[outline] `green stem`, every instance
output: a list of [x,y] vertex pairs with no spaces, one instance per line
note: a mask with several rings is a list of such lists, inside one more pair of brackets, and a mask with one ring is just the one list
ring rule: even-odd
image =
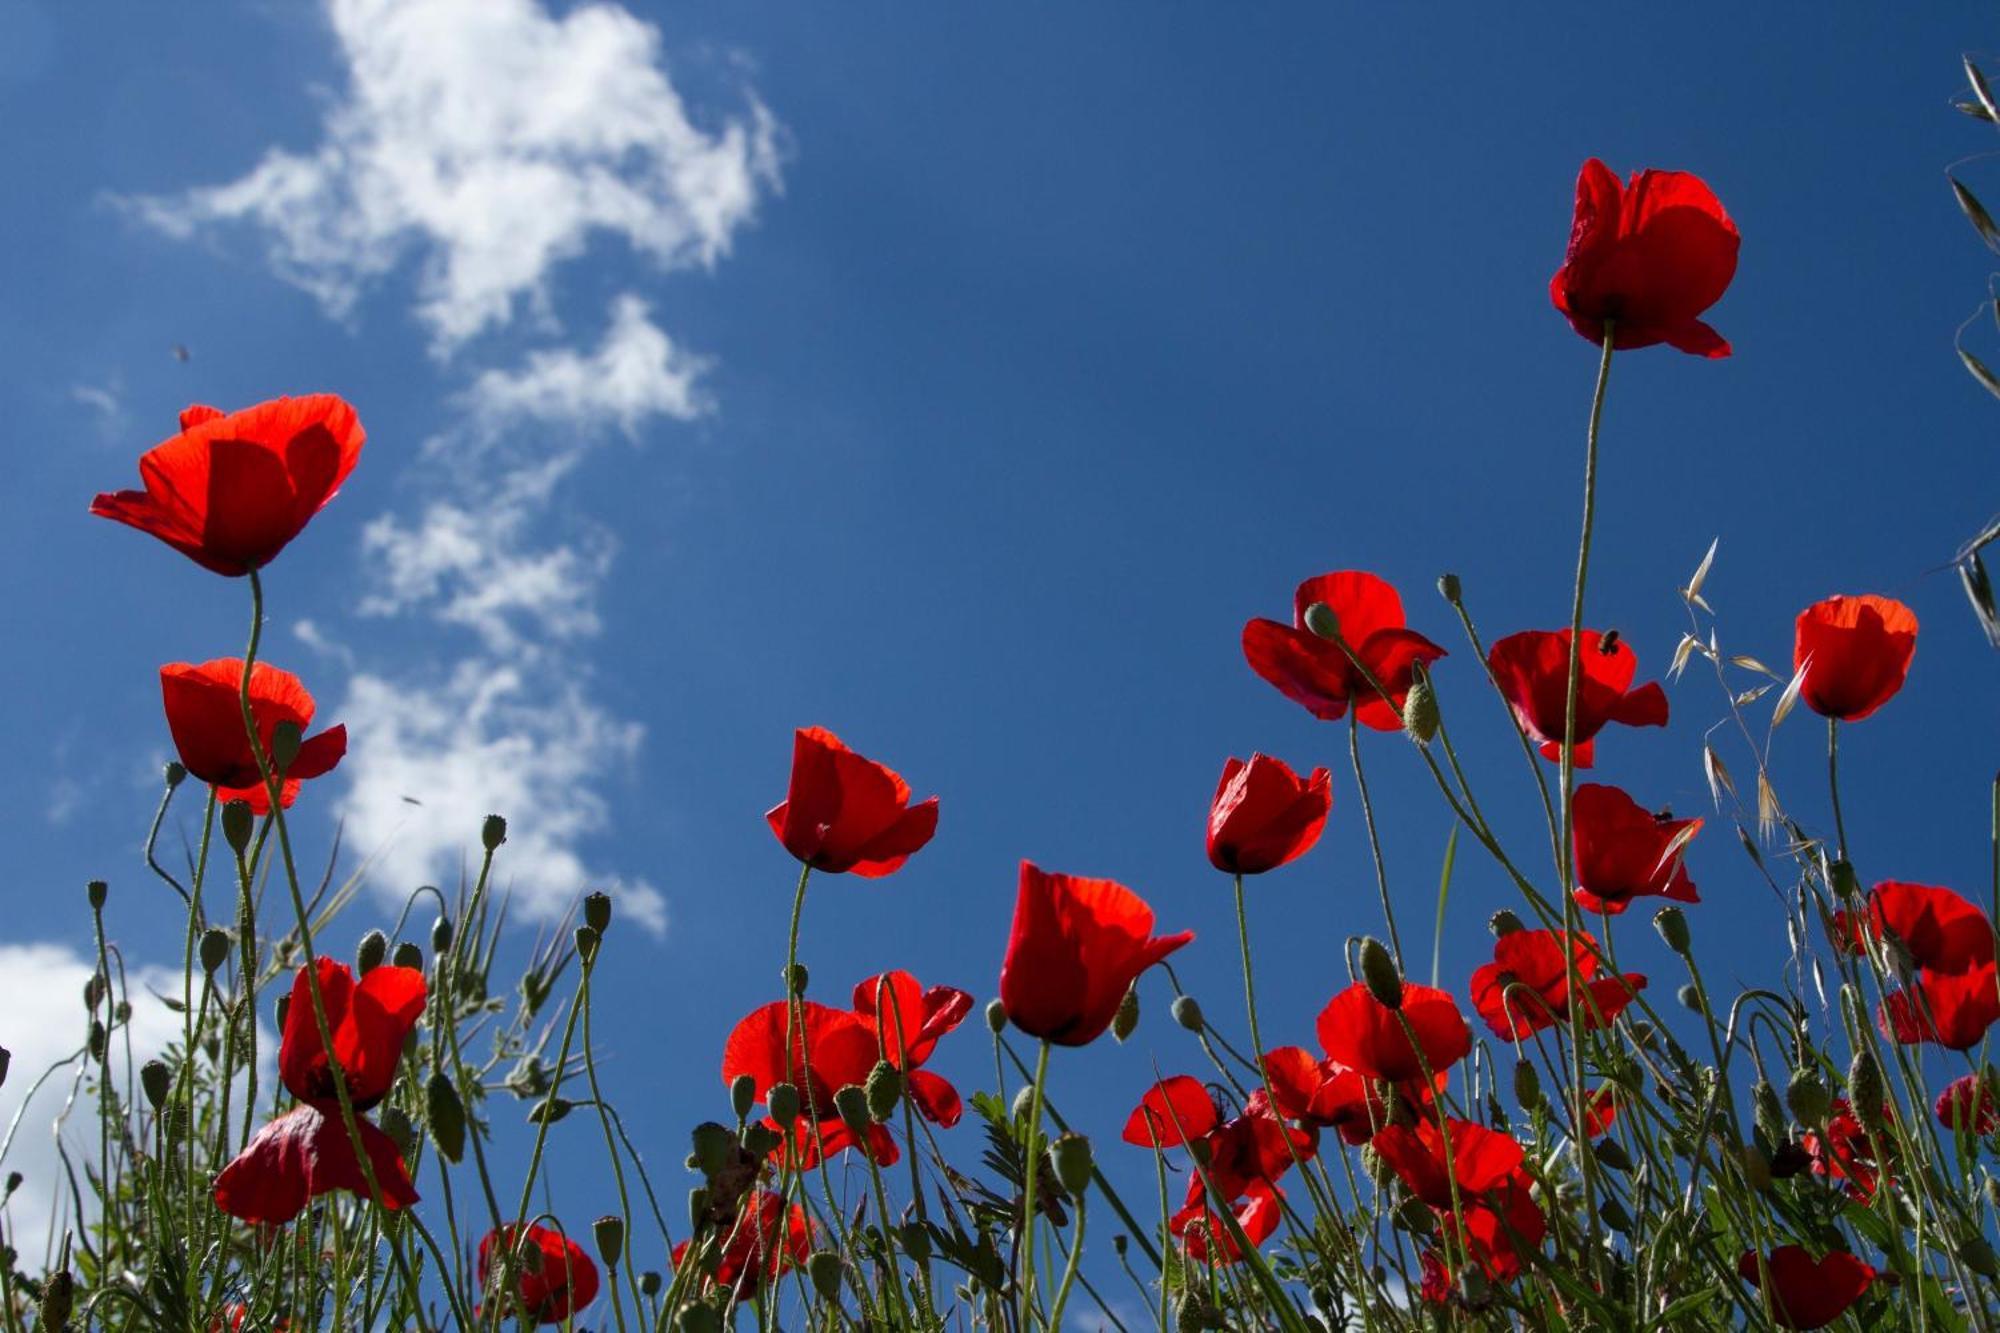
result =
[[1036,1068],[1031,1085],[1030,1106],[1023,1160],[1022,1271],[1017,1287],[1016,1328],[1024,1332],[1031,1327],[1030,1312],[1038,1313],[1034,1293],[1035,1277],[1036,1191],[1040,1154],[1039,1140],[1044,1088],[1051,1044],[1045,1039],[1040,1042]]
[[1836,828],[1838,859],[1845,861],[1848,857],[1848,846],[1839,792],[1838,773],[1838,747],[1839,719],[1829,716],[1827,720],[1828,736],[1828,767],[1831,802]]
[[1402,948],[1394,917],[1386,871],[1362,763],[1358,740],[1358,709],[1349,708],[1349,742],[1350,756],[1362,809],[1392,954],[1400,974],[1404,969]]

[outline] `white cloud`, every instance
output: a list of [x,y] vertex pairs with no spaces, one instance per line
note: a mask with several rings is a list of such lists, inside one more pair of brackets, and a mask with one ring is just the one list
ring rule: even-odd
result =
[[630,436],[651,416],[690,421],[710,409],[697,389],[697,379],[710,363],[681,349],[651,319],[646,301],[628,292],[613,301],[608,330],[596,351],[585,355],[568,348],[530,353],[524,368],[514,371],[492,369],[482,372],[460,399],[483,431],[490,433],[530,423],[600,428],[616,425]]
[[421,266],[419,311],[441,352],[513,319],[523,299],[545,311],[548,273],[600,233],[620,237],[662,269],[713,265],[777,179],[777,125],[752,95],[743,114],[708,130],[694,124],[661,63],[659,31],[613,3],[589,3],[554,18],[535,0],[327,0],[327,12],[347,69],[347,87],[326,113],[321,144],[308,154],[273,148],[250,173],[230,183],[129,203],[140,217],[172,235],[185,236],[210,223],[247,222],[267,230],[273,265],[340,317],[350,312],[362,291],[414,254]]
[[574,849],[577,842],[606,830],[609,812],[597,790],[607,772],[630,764],[643,732],[637,724],[618,720],[591,703],[578,686],[553,679],[553,674],[475,658],[461,663],[446,681],[427,688],[368,674],[356,676],[336,716],[348,726],[351,751],[341,768],[352,784],[341,808],[348,833],[374,857],[368,877],[387,900],[400,902],[422,882],[454,888],[488,812],[508,817],[509,839],[497,861],[500,888],[511,893],[517,914],[541,922],[560,917],[581,894],[595,888],[613,892],[620,916],[659,936],[666,927],[665,899],[650,884],[592,872]]

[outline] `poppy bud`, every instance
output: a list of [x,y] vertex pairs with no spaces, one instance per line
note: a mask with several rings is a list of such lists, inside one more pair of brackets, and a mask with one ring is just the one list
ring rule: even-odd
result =
[[1010,1110],[1011,1119],[1017,1122],[1025,1121],[1033,1107],[1033,1097],[1034,1089],[1031,1084],[1018,1090],[1013,1100]]
[[396,944],[392,952],[391,959],[395,966],[421,970],[423,966],[423,955],[418,945],[410,941],[401,941]]
[[756,1100],[756,1078],[748,1072],[737,1076],[731,1083],[730,1092],[732,1111],[739,1122],[747,1119]]
[[1786,1089],[1785,1100],[1792,1114],[1800,1123],[1809,1127],[1824,1126],[1830,1106],[1830,1095],[1828,1089],[1814,1070],[1802,1066],[1793,1072]]
[[1418,668],[1415,672],[1403,706],[1402,718],[1405,731],[1418,744],[1427,745],[1436,735],[1440,722],[1440,715],[1436,695],[1427,673]]
[[171,1089],[172,1075],[168,1066],[162,1060],[155,1059],[146,1061],[140,1071],[140,1083],[149,1105],[157,1112],[165,1102]]
[[357,947],[356,958],[356,972],[358,976],[364,976],[373,971],[385,961],[388,950],[387,936],[377,928],[364,934]]
[[1609,1228],[1621,1234],[1629,1234],[1633,1229],[1633,1220],[1630,1214],[1617,1199],[1606,1197],[1599,1207],[1599,1216]]
[[1198,1034],[1204,1030],[1204,1021],[1200,1007],[1193,997],[1184,994],[1176,997],[1170,1008],[1170,1012],[1175,1022],[1185,1029]]
[[1447,572],[1439,577],[1437,584],[1440,595],[1449,603],[1455,606],[1459,604],[1462,594],[1461,581],[1455,573]]
[[377,1113],[379,1126],[395,1146],[399,1154],[408,1157],[412,1152],[417,1141],[417,1131],[414,1122],[399,1106],[383,1106]]
[[0,1086],[4,1086],[11,1064],[11,1051],[4,1047],[0,1047]]
[[608,1268],[616,1268],[622,1254],[625,1230],[625,1225],[621,1216],[607,1215],[597,1219],[593,1225],[593,1235],[600,1257]]
[[1403,981],[1386,946],[1371,936],[1361,939],[1359,950],[1362,978],[1372,996],[1385,1007],[1394,1010],[1401,1008],[1403,996]]
[[1957,1258],[1974,1272],[1989,1278],[2000,1278],[2000,1256],[1996,1256],[1994,1249],[1983,1237],[1973,1235],[1960,1242],[1955,1251]]
[[1492,914],[1488,922],[1489,931],[1497,939],[1524,929],[1521,919],[1510,910],[1502,909]]
[[1121,1260],[1126,1257],[1129,1247],[1129,1237],[1123,1232],[1114,1234],[1113,1239],[1113,1247],[1116,1254]]
[[781,1126],[788,1128],[797,1120],[801,1110],[801,1097],[797,1086],[788,1082],[774,1084],[766,1093],[766,1104],[772,1118]]
[[743,1151],[752,1159],[762,1160],[776,1152],[784,1145],[785,1137],[777,1130],[762,1122],[749,1124],[743,1131],[742,1140]]
[[274,1018],[276,1027],[281,1033],[285,1028],[289,1011],[291,999],[290,994],[280,994],[274,1004]]
[[426,1089],[426,1113],[433,1140],[446,1162],[457,1164],[462,1160],[465,1134],[465,1117],[464,1106],[451,1076],[440,1070],[431,1076]]
[[91,1058],[102,1064],[105,1058],[107,1046],[107,1032],[103,1022],[94,1019],[89,1027],[88,1048]]
[[[1988,1176],[1985,1181],[1984,1190],[1990,1206],[2000,1207],[2000,1177]],[[18,1172],[10,1177],[10,1181],[18,1181]]]
[[791,964],[787,971],[781,973],[781,981],[785,983],[788,995],[795,996],[802,996],[806,993],[808,981],[808,971],[804,964]]
[[440,915],[434,921],[431,933],[431,947],[434,955],[445,955],[451,948],[453,937],[453,926],[448,917]]
[[45,1279],[38,1309],[39,1327],[44,1330],[60,1330],[66,1327],[73,1301],[74,1277],[65,1269],[53,1273]]
[[1542,1093],[1538,1072],[1532,1062],[1526,1059],[1519,1059],[1515,1066],[1513,1085],[1516,1101],[1523,1109],[1531,1112],[1541,1105]]
[[93,911],[99,911],[104,907],[108,892],[108,884],[102,880],[89,880],[86,885],[86,894],[89,905]]
[[94,971],[87,980],[83,992],[83,998],[87,1010],[94,1013],[105,997],[106,985],[103,973]]
[[199,946],[199,958],[205,973],[212,974],[221,968],[228,959],[232,943],[227,932],[219,928],[210,928],[202,934]]
[[698,1236],[705,1228],[708,1221],[708,1215],[711,1198],[711,1189],[704,1184],[690,1189],[688,1197],[688,1214],[691,1228]]
[[177,761],[167,761],[164,770],[165,785],[170,790],[177,788],[187,775],[187,769]]
[[1093,1170],[1093,1157],[1091,1145],[1087,1137],[1076,1133],[1066,1133],[1059,1136],[1049,1148],[1048,1154],[1053,1171],[1059,1184],[1071,1197],[1080,1195],[1088,1188]]
[[1856,1118],[1869,1129],[1879,1129],[1882,1123],[1885,1092],[1882,1071],[1872,1050],[1864,1046],[1855,1054],[1848,1071],[1848,1093]]
[[1403,1201],[1396,1210],[1395,1218],[1398,1226],[1414,1235],[1427,1238],[1435,1233],[1436,1220],[1430,1208],[1420,1199],[1412,1197]]
[[1005,1031],[1008,1021],[1004,1006],[999,999],[990,1000],[985,1010],[985,1018],[990,1031],[996,1035]]
[[1491,1301],[1491,1286],[1483,1271],[1475,1265],[1466,1265],[1458,1275],[1458,1287],[1461,1300],[1470,1308],[1479,1309]]
[[6,1179],[4,1192],[0,1192],[0,1199],[9,1198],[20,1186],[24,1180],[23,1174],[17,1170],[9,1173]]
[[834,1099],[836,1112],[844,1125],[857,1136],[865,1136],[871,1126],[869,1099],[865,1090],[857,1085],[850,1084],[844,1086],[836,1092]]
[[593,964],[601,939],[600,933],[587,925],[577,927],[575,934],[575,945],[577,954],[586,966]]
[[573,1103],[561,1097],[553,1097],[536,1104],[528,1114],[529,1123],[542,1124],[553,1124],[566,1117],[573,1108]]
[[1632,1161],[1627,1153],[1616,1139],[1606,1136],[1594,1142],[1590,1148],[1597,1161],[1607,1168],[1621,1172],[1629,1172],[1632,1167]]
[[507,820],[498,814],[488,814],[483,820],[481,834],[482,847],[489,853],[496,851],[506,840],[507,832]]
[[876,1063],[867,1078],[864,1087],[868,1112],[873,1122],[882,1123],[890,1119],[902,1099],[904,1084],[901,1072],[890,1062],[882,1060]]
[[1198,1291],[1191,1289],[1183,1292],[1176,1310],[1176,1327],[1184,1333],[1209,1333],[1228,1327],[1219,1311],[1207,1302]]
[[1702,1002],[1698,988],[1691,983],[1685,983],[1677,988],[1676,996],[1679,1003],[1684,1007],[1694,1012],[1702,1012]]
[[1135,988],[1128,988],[1114,1014],[1111,1030],[1115,1040],[1122,1043],[1131,1037],[1136,1030],[1140,1017],[1140,1002]]
[[1690,948],[1690,934],[1684,914],[1680,908],[1667,905],[1654,915],[1654,925],[1657,932],[1670,949],[1685,957]]
[[270,749],[271,766],[276,774],[283,775],[291,766],[299,752],[303,739],[302,728],[294,721],[287,719],[279,721],[274,729]]
[[1307,607],[1303,618],[1305,627],[1316,636],[1331,641],[1337,641],[1340,636],[1340,624],[1337,614],[1325,602],[1315,602]]
[[726,1126],[713,1122],[704,1122],[695,1127],[691,1133],[693,1151],[692,1160],[705,1177],[713,1178],[726,1171],[738,1147],[735,1134]]
[[839,1299],[843,1273],[842,1263],[838,1254],[830,1251],[817,1251],[810,1255],[806,1264],[808,1276],[815,1291],[822,1300],[831,1303]]
[[1759,1078],[1752,1084],[1751,1095],[1756,1126],[1770,1140],[1776,1141],[1784,1138],[1785,1128],[1784,1108],[1773,1085],[1767,1079]]
[[1745,1144],[1741,1152],[1739,1162],[1745,1179],[1758,1191],[1768,1190],[1772,1181],[1771,1164],[1763,1152],[1754,1144]]
[[648,1298],[657,1297],[664,1285],[662,1276],[659,1272],[652,1270],[647,1270],[641,1273],[640,1282],[640,1288],[643,1295]]
[[254,828],[254,817],[248,802],[241,800],[230,800],[223,805],[221,823],[226,843],[239,857],[246,852],[250,844]]
[[600,891],[591,893],[584,898],[583,910],[586,923],[601,934],[608,930],[612,913],[612,902],[609,895]]
[[1858,879],[1850,862],[1843,859],[1832,861],[1828,868],[1828,876],[1837,901],[1845,902],[1862,897],[1862,892]]

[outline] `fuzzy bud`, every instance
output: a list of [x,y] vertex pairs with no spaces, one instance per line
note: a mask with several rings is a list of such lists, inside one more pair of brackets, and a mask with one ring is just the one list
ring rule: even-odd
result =
[[1590,1148],[1597,1161],[1607,1168],[1621,1172],[1630,1172],[1633,1164],[1628,1154],[1616,1139],[1606,1136],[1594,1142]]
[[108,1034],[105,1026],[101,1021],[93,1020],[90,1025],[88,1037],[88,1048],[91,1058],[101,1064],[106,1060],[108,1042]]
[[1136,1030],[1140,1019],[1140,1002],[1134,987],[1127,990],[1114,1013],[1111,1030],[1115,1040],[1122,1043],[1130,1038]]
[[612,914],[612,900],[608,894],[600,891],[586,895],[583,905],[583,912],[586,924],[601,934],[608,930]]
[[222,808],[221,825],[227,845],[239,856],[247,852],[254,832],[254,816],[247,801],[232,800],[225,803]]
[[164,778],[166,787],[171,791],[179,786],[187,776],[187,769],[177,761],[168,761],[164,768]]
[[1409,737],[1420,745],[1427,745],[1435,736],[1440,726],[1440,714],[1435,691],[1427,673],[1417,671],[1405,699],[1402,715],[1404,730]]
[[380,929],[374,929],[366,933],[359,942],[356,954],[356,970],[358,975],[365,976],[384,963],[388,950],[388,939]]
[[737,1076],[732,1082],[730,1088],[731,1111],[739,1122],[747,1119],[756,1101],[756,1080],[753,1074],[745,1073]]
[[173,1081],[171,1070],[162,1060],[154,1059],[146,1062],[140,1070],[140,1083],[148,1103],[156,1113],[166,1101]]
[[902,1073],[890,1062],[882,1060],[877,1062],[866,1079],[864,1090],[869,1116],[876,1123],[884,1123],[892,1117],[903,1096],[904,1082]]
[[1447,602],[1455,606],[1461,602],[1462,590],[1460,578],[1454,573],[1447,572],[1438,578],[1437,587],[1440,594]]
[[1488,930],[1497,939],[1524,929],[1521,919],[1510,910],[1502,909],[1492,914],[1488,922]]
[[1664,906],[1655,914],[1653,923],[1658,934],[1671,950],[1684,957],[1688,955],[1691,943],[1690,933],[1683,910],[1675,906]]
[[1542,1092],[1538,1072],[1532,1062],[1526,1059],[1521,1059],[1516,1062],[1514,1073],[1513,1086],[1516,1101],[1523,1109],[1531,1112],[1542,1104]]
[[573,1103],[561,1097],[551,1097],[535,1105],[528,1114],[529,1123],[544,1124],[554,1124],[567,1116],[573,1108]]
[[865,1089],[857,1085],[849,1084],[838,1090],[834,1095],[835,1110],[844,1125],[857,1136],[866,1136],[872,1124],[870,1114],[869,1101]]
[[199,959],[205,973],[212,974],[221,968],[229,957],[232,942],[227,932],[219,928],[210,928],[203,933],[199,945]]
[[484,819],[481,832],[481,840],[484,850],[489,853],[496,851],[507,839],[507,820],[498,814],[489,814]]
[[1087,1137],[1076,1133],[1066,1133],[1059,1136],[1050,1146],[1048,1154],[1052,1168],[1058,1182],[1070,1196],[1079,1196],[1088,1188],[1094,1168],[1092,1148]]
[[421,970],[423,966],[423,957],[420,947],[412,941],[401,941],[396,944],[392,952],[392,962],[395,966]]
[[1677,988],[1676,995],[1677,1002],[1687,1009],[1697,1013],[1703,1012],[1703,1005],[1699,989],[1691,983],[1684,983]]
[[1857,1119],[1865,1126],[1875,1130],[1882,1125],[1885,1088],[1881,1068],[1872,1050],[1864,1046],[1855,1055],[1849,1067],[1847,1083],[1850,1101]]
[[766,1095],[767,1107],[773,1120],[781,1126],[789,1128],[798,1118],[801,1110],[801,1097],[797,1086],[789,1082],[782,1082],[771,1086]]
[[621,1217],[614,1215],[604,1215],[593,1223],[593,1236],[600,1258],[608,1268],[616,1268],[622,1256],[625,1233],[625,1223]]
[[1783,1139],[1786,1127],[1784,1109],[1775,1087],[1766,1079],[1759,1078],[1752,1085],[1751,1094],[1755,1123],[1758,1129],[1772,1142]]
[[1786,1089],[1785,1102],[1794,1117],[1803,1125],[1810,1127],[1824,1126],[1830,1107],[1830,1094],[1824,1082],[1813,1069],[1802,1066],[1793,1072]]
[[400,1107],[389,1105],[380,1108],[376,1114],[378,1125],[394,1144],[399,1154],[407,1158],[413,1153],[417,1140],[417,1130],[413,1121]]
[[464,1106],[452,1078],[441,1070],[432,1075],[426,1087],[426,1114],[433,1141],[442,1157],[452,1165],[462,1161],[465,1140],[466,1122]]
[[280,776],[287,772],[298,755],[303,739],[302,729],[297,722],[288,719],[279,721],[273,731],[269,755],[273,771]]
[[986,1024],[991,1032],[997,1035],[1004,1032],[1009,1021],[1003,1004],[998,998],[990,1001],[985,1009]]
[[1015,1095],[1010,1110],[1011,1119],[1017,1122],[1025,1121],[1033,1107],[1033,1086],[1029,1085],[1019,1089]]
[[659,1272],[652,1270],[645,1270],[640,1276],[640,1287],[642,1295],[649,1299],[658,1296],[664,1286],[664,1280]]
[[434,920],[431,932],[431,946],[433,954],[441,956],[450,951],[453,939],[453,925],[448,917],[441,915]]
[[1828,875],[1837,902],[1844,903],[1861,898],[1862,892],[1858,878],[1850,862],[1843,860],[1836,860],[1828,867]]
[[843,1267],[839,1254],[829,1251],[817,1251],[810,1255],[806,1264],[807,1273],[813,1288],[822,1301],[830,1303],[838,1302],[843,1278]]
[[1361,977],[1373,997],[1384,1006],[1393,1010],[1400,1009],[1403,996],[1403,982],[1389,951],[1380,941],[1371,936],[1362,938],[1359,950]]
[[65,1269],[51,1274],[45,1279],[38,1309],[39,1328],[48,1331],[61,1330],[67,1326],[74,1295],[74,1277]]
[[1191,996],[1184,994],[1176,997],[1170,1008],[1171,1015],[1176,1023],[1191,1032],[1199,1034],[1204,1030],[1204,1021],[1201,1009],[1197,1001]]
[[1769,1190],[1772,1180],[1771,1162],[1755,1144],[1745,1144],[1741,1150],[1739,1162],[1745,1180],[1759,1192]]
[[105,904],[108,894],[108,885],[106,881],[100,880],[89,880],[86,885],[86,893],[88,904],[94,912],[101,911]]
[[708,1216],[711,1200],[711,1190],[707,1185],[690,1188],[688,1199],[688,1212],[691,1229],[698,1234],[703,1230],[708,1221]]
[[575,934],[575,945],[577,954],[586,966],[594,962],[601,940],[600,933],[587,925],[577,927]]
[[809,974],[805,965],[795,963],[790,966],[788,970],[781,972],[781,979],[789,996],[803,996],[806,992],[809,978]]
[[1303,618],[1306,629],[1322,639],[1333,641],[1340,637],[1340,624],[1338,616],[1325,602],[1315,602],[1307,607]]
[[1228,1328],[1227,1323],[1219,1311],[1204,1298],[1198,1290],[1190,1289],[1182,1293],[1175,1313],[1176,1327],[1184,1333],[1208,1333]]

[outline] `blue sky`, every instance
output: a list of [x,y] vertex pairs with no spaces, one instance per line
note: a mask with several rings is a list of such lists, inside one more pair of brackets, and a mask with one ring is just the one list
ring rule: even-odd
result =
[[[1201,940],[1176,961],[1211,1013],[1240,1029],[1227,886],[1200,855],[1204,809],[1225,756],[1258,750],[1335,768],[1335,817],[1319,851],[1252,888],[1267,1038],[1299,1043],[1343,975],[1340,941],[1380,927],[1344,740],[1250,676],[1236,636],[1314,572],[1367,567],[1400,586],[1413,624],[1454,651],[1439,669],[1448,717],[1524,851],[1539,837],[1511,739],[1432,582],[1455,569],[1486,636],[1562,622],[1573,555],[1582,428],[1595,356],[1547,304],[1581,160],[1698,171],[1742,228],[1740,275],[1711,318],[1737,352],[1716,364],[1657,349],[1618,358],[1611,385],[1590,622],[1623,631],[1656,677],[1686,621],[1676,592],[1714,537],[1722,646],[1785,666],[1795,611],[1830,592],[1885,591],[1912,604],[1924,625],[1909,690],[1844,746],[1848,826],[1862,874],[1986,890],[1993,661],[1944,562],[1993,510],[1995,405],[1951,353],[1990,266],[1945,185],[1946,164],[1994,146],[1990,130],[1953,112],[1961,52],[1992,42],[1991,18],[1968,4],[1794,17],[1701,6],[1368,14],[1347,7],[609,5],[413,0],[129,10],[114,25],[75,5],[0,0],[0,168],[13,183],[0,257],[0,361],[13,444],[0,561],[16,650],[0,661],[13,947],[84,945],[83,880],[111,880],[115,925],[133,962],[170,963],[175,915],[136,855],[167,748],[156,666],[240,652],[248,592],[84,511],[93,492],[124,486],[182,405],[333,389],[356,403],[370,439],[353,481],[271,571],[271,659],[302,674],[356,751],[299,804],[301,837],[323,856],[339,813],[378,890],[336,935],[358,936],[418,881],[452,876],[486,809],[503,810],[523,916],[615,881],[625,910],[606,964],[610,1077],[672,1186],[684,1127],[723,1109],[715,1069],[728,1023],[775,993],[792,872],[761,818],[783,796],[792,727],[825,724],[944,802],[937,842],[887,882],[820,881],[808,906],[806,959],[833,993],[885,966],[992,994],[1020,859],[1128,882]],[[1712,979],[1773,980],[1783,917],[1718,819],[1689,852],[1705,901],[1691,916]],[[1404,931],[1424,955],[1447,816],[1404,740],[1366,746]],[[1699,738],[1724,710],[1712,676],[1672,684],[1673,726],[1607,738],[1598,772],[1650,804],[1709,814]],[[1194,1067],[1156,986],[1140,1041],[1057,1062],[1057,1099],[1098,1105],[1108,1135],[1152,1068]],[[1460,989],[1511,890],[1468,846],[1453,890],[1443,975]],[[1823,827],[1821,731],[1803,714],[1779,730],[1772,772],[1788,809]],[[1635,915],[1620,953],[1672,992],[1670,961]],[[971,1031],[937,1057],[969,1089],[990,1065]],[[2000,196],[1999,159],[1963,169],[1973,189]]]

